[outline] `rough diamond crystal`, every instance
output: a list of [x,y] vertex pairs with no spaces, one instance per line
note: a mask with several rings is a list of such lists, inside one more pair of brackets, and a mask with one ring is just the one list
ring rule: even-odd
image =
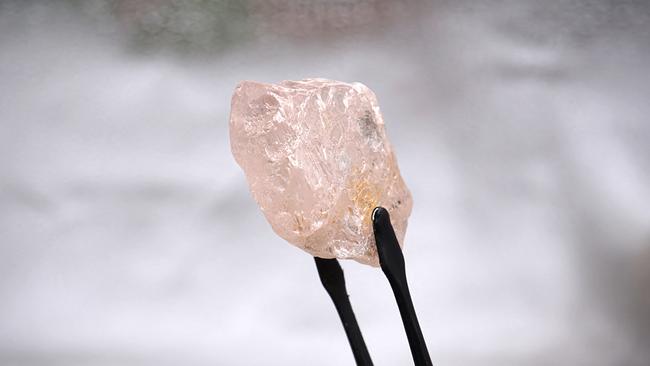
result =
[[371,222],[371,211],[378,206],[385,207],[389,212],[398,240],[402,245],[412,205],[412,197],[401,176],[393,150],[385,134],[384,123],[375,94],[363,84],[320,79],[308,79],[300,81],[284,81],[277,85],[246,81],[237,86],[232,99],[230,122],[231,149],[236,160],[244,171],[253,196],[276,233],[289,242],[317,257],[352,259],[362,263],[378,266],[378,260]]

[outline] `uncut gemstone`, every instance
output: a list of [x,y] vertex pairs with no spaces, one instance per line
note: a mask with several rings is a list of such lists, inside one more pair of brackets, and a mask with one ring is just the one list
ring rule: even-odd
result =
[[412,205],[411,195],[401,176],[393,149],[387,138],[383,120],[375,94],[363,84],[321,79],[306,79],[299,81],[284,81],[278,84],[244,81],[237,86],[232,99],[230,121],[230,137],[232,153],[244,172],[252,194],[274,231],[290,243],[317,257],[348,259],[375,266],[379,265],[371,222],[372,209],[380,205],[388,210],[399,242],[402,246]]

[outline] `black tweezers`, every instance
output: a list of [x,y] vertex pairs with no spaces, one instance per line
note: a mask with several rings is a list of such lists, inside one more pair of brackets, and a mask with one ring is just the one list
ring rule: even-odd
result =
[[[373,210],[372,217],[373,229],[381,268],[387,278],[392,289],[400,312],[409,343],[415,366],[431,366],[432,364],[417,318],[408,287],[405,270],[404,257],[394,232],[390,219],[388,211],[380,206]],[[337,259],[326,259],[315,257],[316,264],[321,282],[334,303],[349,341],[357,365],[369,366],[373,365],[350,303],[345,285],[345,278]]]

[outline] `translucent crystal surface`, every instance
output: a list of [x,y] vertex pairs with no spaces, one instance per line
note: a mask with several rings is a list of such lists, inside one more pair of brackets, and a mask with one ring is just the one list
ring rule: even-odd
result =
[[326,258],[354,259],[359,262],[377,266],[378,260],[371,223],[371,210],[380,205],[389,211],[398,240],[402,245],[413,200],[400,174],[395,155],[385,133],[384,123],[375,94],[363,84],[320,79],[308,79],[299,81],[284,81],[277,85],[245,81],[237,86],[232,99],[230,122],[231,149],[236,160],[244,171],[253,196],[276,233],[289,242],[315,256]]

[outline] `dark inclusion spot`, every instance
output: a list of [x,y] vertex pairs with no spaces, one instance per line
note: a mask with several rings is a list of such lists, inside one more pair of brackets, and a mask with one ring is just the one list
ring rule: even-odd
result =
[[396,200],[398,201],[392,203],[390,207],[390,209],[396,209],[402,204],[402,200],[400,199]]
[[377,133],[375,120],[373,114],[369,111],[365,111],[363,116],[359,120],[359,124],[361,133],[363,137],[371,138],[375,137]]

